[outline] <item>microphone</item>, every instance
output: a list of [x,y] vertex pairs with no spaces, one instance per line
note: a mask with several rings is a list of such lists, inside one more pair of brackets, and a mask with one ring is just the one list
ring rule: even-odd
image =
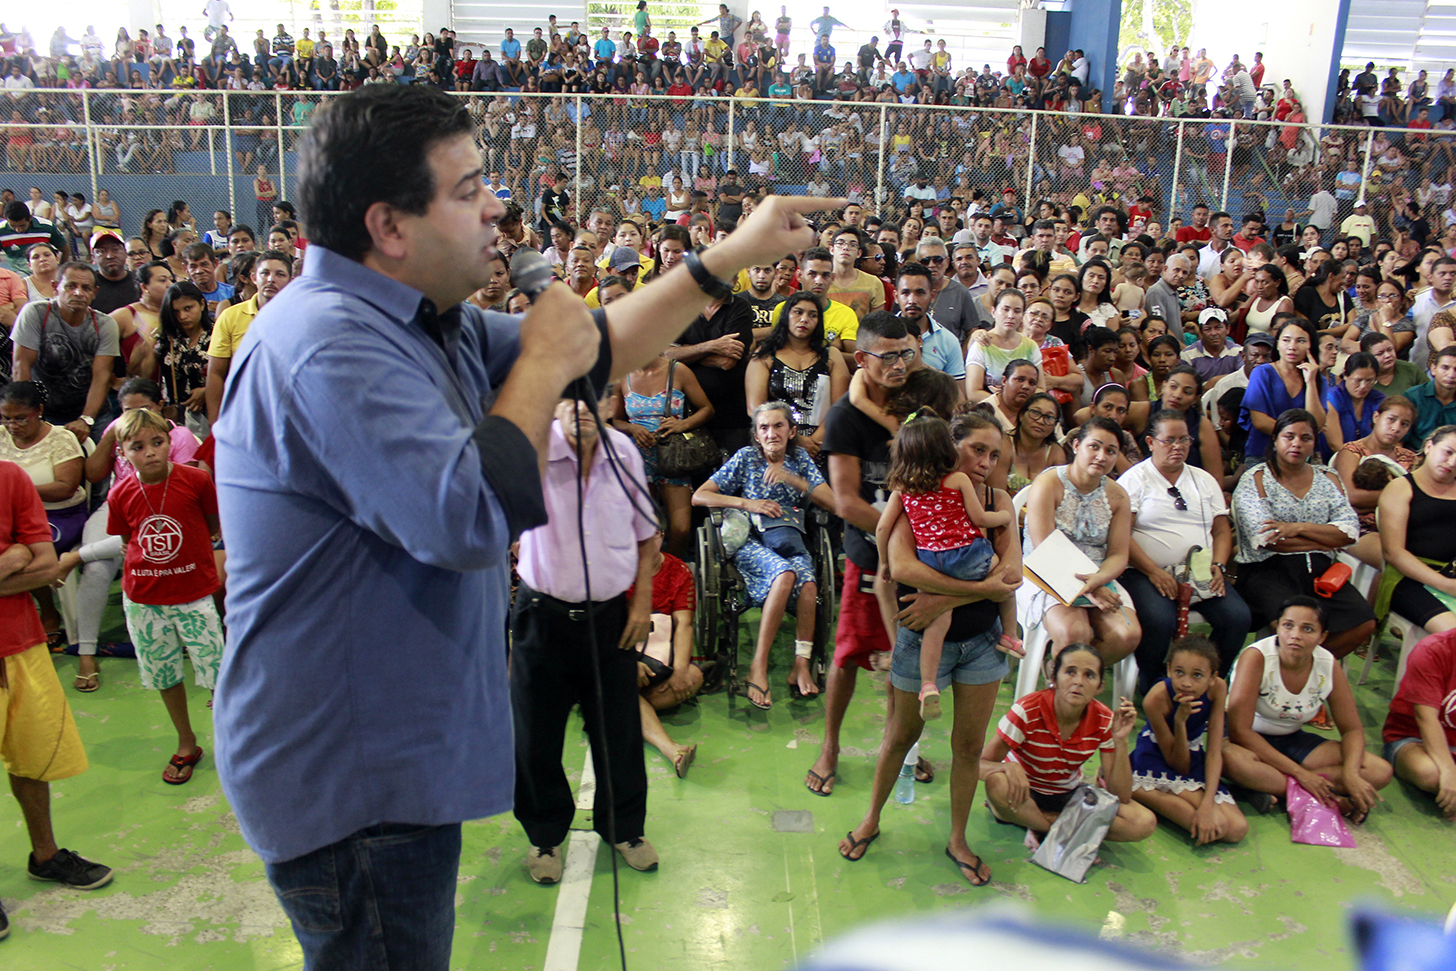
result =
[[516,250],[510,262],[510,275],[513,285],[524,293],[532,303],[553,283],[554,274],[550,263],[538,252],[528,247],[523,247]]

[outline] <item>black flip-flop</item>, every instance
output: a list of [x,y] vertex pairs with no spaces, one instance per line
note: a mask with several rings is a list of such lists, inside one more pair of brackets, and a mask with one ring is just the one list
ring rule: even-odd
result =
[[745,688],[758,690],[763,696],[771,698],[768,702],[761,703],[753,700],[745,691],[744,695],[751,705],[761,710],[770,710],[772,706],[771,697],[771,693],[768,689],[754,683],[744,681]]
[[[935,777],[934,766],[926,759],[920,756],[914,769],[915,781],[925,784],[933,782]],[[923,772],[925,778],[920,778]]]
[[[834,782],[836,777],[836,772],[832,771],[825,776],[820,775],[812,770],[807,770],[807,775],[812,777],[820,783],[821,788],[817,790],[809,787],[806,779],[806,789],[817,796],[826,797],[832,795]],[[827,790],[823,788],[826,784],[832,787]]]
[[865,839],[856,839],[853,835],[853,831],[849,831],[845,836],[851,844],[850,853],[863,849],[858,856],[851,856],[841,851],[840,855],[848,862],[857,862],[863,859],[869,845],[879,838],[881,832],[877,831]]
[[[988,885],[991,881],[990,869],[978,855],[972,853],[974,864],[962,861],[955,857],[948,846],[944,850],[946,856],[961,869],[963,874],[973,887],[982,887]],[[980,879],[982,870],[986,872],[985,878]]]

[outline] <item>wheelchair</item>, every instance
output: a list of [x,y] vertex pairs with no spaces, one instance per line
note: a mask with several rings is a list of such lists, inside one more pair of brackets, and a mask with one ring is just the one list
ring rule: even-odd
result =
[[[725,549],[721,534],[725,509],[711,508],[708,519],[697,529],[695,539],[696,563],[693,570],[697,600],[694,637],[699,654],[714,659],[722,671],[721,683],[727,686],[730,709],[737,694],[747,695],[745,682],[739,680],[740,616],[750,608],[761,605],[750,602],[746,583]],[[829,528],[830,513],[814,506],[806,511],[806,543],[814,568],[817,591],[815,607],[816,615],[810,669],[817,684],[823,691],[837,608],[836,558]],[[791,601],[788,616],[793,616],[797,605]]]

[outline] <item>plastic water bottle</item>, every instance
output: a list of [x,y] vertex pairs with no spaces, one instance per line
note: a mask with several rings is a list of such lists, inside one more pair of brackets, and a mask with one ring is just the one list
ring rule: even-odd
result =
[[914,787],[915,781],[914,772],[919,759],[918,742],[911,747],[905,758],[898,776],[893,794],[896,801],[907,805],[913,803],[915,796]]

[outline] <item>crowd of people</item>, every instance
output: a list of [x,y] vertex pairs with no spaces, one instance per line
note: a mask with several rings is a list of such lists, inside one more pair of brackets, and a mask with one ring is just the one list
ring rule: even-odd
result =
[[[823,697],[825,734],[804,783],[819,798],[837,791],[841,728],[861,670],[889,669],[889,715],[864,818],[839,845],[847,861],[864,857],[902,768],[934,778],[917,745],[926,721],[951,713],[949,858],[973,886],[993,878],[964,835],[980,780],[995,818],[1043,836],[1077,791],[1092,755],[1121,806],[1108,838],[1142,841],[1163,818],[1202,843],[1243,839],[1248,824],[1235,799],[1271,812],[1291,779],[1359,824],[1397,775],[1456,818],[1456,589],[1448,501],[1456,500],[1456,246],[1380,229],[1358,203],[1339,224],[1257,212],[1158,214],[1142,204],[1021,208],[1012,188],[991,208],[906,192],[892,204],[783,196],[725,175],[667,209],[575,203],[559,170],[524,212],[475,143],[476,120],[461,101],[412,87],[364,90],[319,113],[305,138],[299,203],[259,206],[257,229],[218,211],[205,233],[183,200],[136,217],[98,199],[79,221],[70,200],[7,201],[0,275],[0,671],[23,709],[5,724],[6,763],[33,841],[31,876],[96,888],[111,871],[55,845],[46,786],[86,768],[49,652],[76,647],[75,692],[102,688],[98,629],[117,572],[144,687],[159,691],[179,739],[162,781],[185,785],[205,756],[189,721],[182,656],[191,655],[198,688],[220,687],[215,745],[226,792],[307,947],[322,946],[289,890],[314,886],[322,847],[402,833],[381,825],[503,812],[513,756],[488,737],[514,720],[514,807],[528,838],[531,879],[558,882],[573,802],[559,758],[568,709],[581,700],[599,769],[596,826],[633,869],[654,869],[643,740],[686,779],[698,747],[672,738],[660,715],[724,681],[725,658],[695,657],[691,535],[697,506],[738,521],[730,555],[762,617],[743,692],[756,710]],[[1368,643],[1390,611],[1429,633],[1411,653],[1383,726],[1384,753],[1371,752],[1340,660]],[[1058,530],[1096,566],[1069,602],[1022,581],[1021,561]],[[809,507],[827,510],[844,560],[834,632],[817,631]],[[1046,688],[1023,696],[990,731],[999,684],[1036,627],[1050,634]],[[1100,701],[1113,665],[1135,659],[1144,729],[1133,697]],[[314,644],[374,642],[392,632],[367,674]],[[543,293],[510,266],[518,250],[538,251],[560,282]],[[1370,596],[1340,577],[1341,550],[1387,571]],[[400,156],[385,187],[371,174],[385,121]],[[361,802],[354,782],[365,769],[412,781]],[[515,600],[507,612],[505,541],[518,536]],[[395,647],[416,637],[442,650],[403,666]],[[833,646],[825,685],[812,676],[815,633]],[[458,829],[428,836],[430,854],[458,857]],[[775,634],[793,612],[794,658],[774,658]],[[555,400],[566,381],[589,371],[594,393]],[[510,625],[513,654],[471,651]],[[1215,634],[1187,634],[1179,612],[1191,603]],[[62,625],[59,596],[75,597],[75,629]],[[449,717],[480,718],[468,732],[438,730]]]

